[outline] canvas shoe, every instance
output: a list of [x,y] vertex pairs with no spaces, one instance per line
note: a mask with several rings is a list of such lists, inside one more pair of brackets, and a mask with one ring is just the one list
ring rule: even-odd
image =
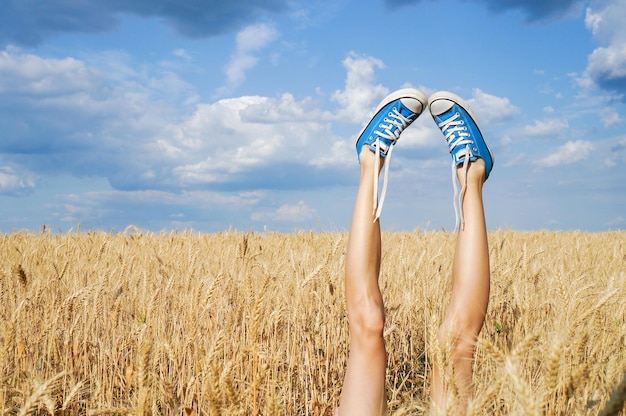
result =
[[470,163],[480,158],[485,162],[485,175],[484,180],[486,181],[493,167],[494,158],[482,135],[478,122],[470,106],[461,98],[451,92],[441,91],[432,94],[429,100],[429,110],[438,127],[442,132],[445,138],[452,157],[452,179],[454,187],[454,203],[456,219],[456,229],[464,226],[462,203],[466,185],[466,176],[460,192],[457,185],[456,167],[462,164],[466,174]]
[[[359,161],[362,149],[366,146],[377,155],[375,165],[374,176],[373,205],[374,222],[380,217],[385,197],[391,156],[394,146],[402,133],[412,122],[416,120],[426,107],[428,99],[424,93],[414,88],[403,88],[390,94],[381,101],[369,123],[365,126],[356,139],[356,150]],[[378,203],[378,180],[380,161],[380,156],[386,158],[384,178],[380,201]]]

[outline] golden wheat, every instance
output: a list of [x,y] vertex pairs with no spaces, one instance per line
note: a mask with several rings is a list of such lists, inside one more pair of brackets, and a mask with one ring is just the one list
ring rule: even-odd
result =
[[[338,402],[346,361],[349,336],[343,289],[343,274],[347,232],[244,233],[235,231],[207,234],[188,232],[148,233],[131,226],[122,233],[76,232],[61,234],[20,232],[0,235],[0,401],[0,414],[73,415],[329,415]],[[520,232],[504,230],[489,232],[492,290],[485,326],[478,340],[474,379],[476,396],[468,403],[471,415],[585,415],[616,414],[623,408],[626,349],[626,232]],[[380,283],[387,308],[388,392],[390,415],[422,415],[429,409],[429,381],[433,351],[446,349],[435,337],[450,293],[449,279],[455,236],[447,232],[418,231],[383,233],[383,260]],[[437,354],[443,367],[447,366],[445,354]]]

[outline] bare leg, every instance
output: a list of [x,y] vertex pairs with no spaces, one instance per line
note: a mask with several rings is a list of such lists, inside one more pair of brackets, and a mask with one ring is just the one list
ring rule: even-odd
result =
[[[457,403],[457,414],[465,414],[467,403],[473,392],[472,377],[475,342],[482,328],[488,304],[490,285],[490,275],[488,245],[482,197],[485,168],[483,160],[479,159],[470,164],[467,174],[467,187],[463,202],[465,225],[458,233],[452,269],[452,291],[451,298],[438,334],[439,343],[442,348],[451,347],[449,364],[448,368],[439,368],[439,359],[434,359],[431,383],[431,397],[435,409],[445,409],[447,400],[450,396],[451,382],[459,395]],[[464,171],[460,166],[457,171],[460,183],[464,182]]]
[[340,399],[340,416],[355,416],[382,415],[386,408],[385,382],[386,360],[386,353],[383,335],[383,330],[385,317],[383,301],[378,282],[381,258],[381,237],[379,220],[374,221],[372,195],[376,154],[364,148],[361,154],[360,161],[361,170],[360,179],[350,230],[346,259],[345,280],[345,290],[350,332],[350,348],[344,383]]

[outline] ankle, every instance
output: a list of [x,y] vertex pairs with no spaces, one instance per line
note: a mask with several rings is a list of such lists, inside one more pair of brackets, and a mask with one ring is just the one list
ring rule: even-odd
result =
[[[375,169],[376,165],[376,154],[373,152],[365,145],[361,152],[360,157],[361,172],[369,172],[374,169]],[[383,166],[385,161],[384,157],[380,156],[379,173]]]
[[460,182],[463,183],[465,182],[465,175],[467,175],[467,185],[473,184],[482,186],[485,180],[485,176],[486,170],[484,161],[481,158],[473,162],[470,162],[466,172],[462,165],[457,166],[457,176]]

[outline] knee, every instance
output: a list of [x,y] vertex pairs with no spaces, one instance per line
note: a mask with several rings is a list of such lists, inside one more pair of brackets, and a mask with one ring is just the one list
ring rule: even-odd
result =
[[351,335],[363,339],[376,337],[377,338],[382,337],[384,329],[385,317],[384,307],[381,301],[369,298],[358,301],[349,311],[348,315]]
[[458,316],[453,319],[446,319],[439,329],[437,336],[440,347],[449,349],[453,356],[459,355],[472,354],[476,339],[481,328],[476,329],[476,327],[471,320]]

